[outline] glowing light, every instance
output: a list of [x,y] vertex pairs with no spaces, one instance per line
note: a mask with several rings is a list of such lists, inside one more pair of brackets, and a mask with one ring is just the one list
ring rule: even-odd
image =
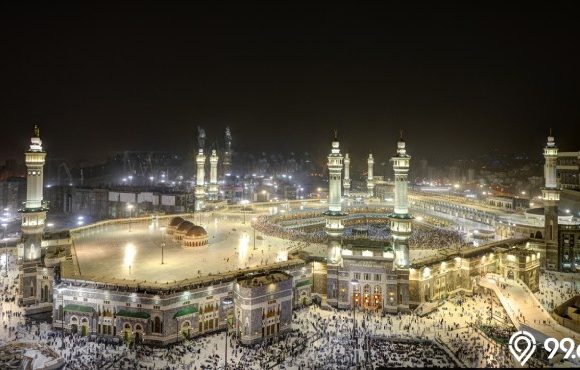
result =
[[279,251],[277,254],[276,261],[279,262],[287,261],[288,259],[288,252],[286,251]]
[[124,247],[124,260],[123,258],[124,265],[128,266],[132,266],[133,265],[136,254],[136,248],[134,244],[132,243],[126,243]]

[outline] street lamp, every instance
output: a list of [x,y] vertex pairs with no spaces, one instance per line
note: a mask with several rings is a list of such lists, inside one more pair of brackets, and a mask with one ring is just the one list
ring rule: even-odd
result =
[[161,264],[164,264],[164,246],[165,248],[164,236],[166,227],[162,227],[160,228],[162,235],[161,252]]
[[358,366],[358,340],[356,332],[356,308],[355,295],[354,291],[355,287],[359,285],[359,281],[356,279],[352,279],[350,282],[353,288],[353,337],[355,341],[355,360],[357,368]]
[[127,205],[127,209],[129,212],[129,232],[131,232],[132,228],[131,218],[132,212],[132,210],[134,206],[130,203],[128,204]]
[[242,208],[241,208],[243,215],[243,224],[245,224],[245,213],[246,215],[245,209],[246,205],[250,202],[247,200],[242,200],[240,203],[242,204]]
[[6,235],[7,223],[3,223],[2,225],[3,229],[3,237],[5,253],[5,272],[4,277],[8,277],[8,265],[7,246]]
[[226,323],[225,344],[225,354],[224,369],[227,369],[227,345],[228,339],[229,323],[228,319],[227,310],[232,303],[233,305],[233,301],[231,298],[227,297],[222,300],[222,302],[223,306],[226,317]]
[[254,224],[253,227],[253,236],[254,248],[252,249],[256,250],[256,230],[255,223],[257,220],[257,218],[255,217],[253,217],[252,220]]

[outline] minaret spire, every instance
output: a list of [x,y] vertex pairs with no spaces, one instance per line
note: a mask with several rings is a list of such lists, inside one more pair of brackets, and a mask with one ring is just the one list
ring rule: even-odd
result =
[[351,183],[350,176],[350,160],[349,153],[345,153],[344,164],[344,172],[343,187],[344,197],[348,197],[350,193],[350,187]]
[[546,268],[552,270],[562,270],[562,263],[558,245],[558,205],[560,197],[560,189],[558,185],[557,174],[557,166],[558,150],[550,127],[550,132],[548,137],[546,147],[544,147],[543,154],[545,159],[544,172],[545,183],[542,189],[542,195],[544,206],[544,240],[546,244]]
[[368,197],[370,198],[374,196],[374,172],[373,174],[374,166],[374,159],[372,154],[369,150],[369,156],[367,162],[368,168],[367,185]]
[[204,201],[206,196],[205,187],[205,168],[206,156],[204,155],[205,139],[206,137],[204,129],[198,126],[198,152],[195,158],[196,163],[197,167],[197,171],[195,193],[195,210],[201,210],[205,207]]
[[209,191],[209,196],[211,200],[217,200],[218,198],[219,187],[218,184],[217,167],[219,158],[217,154],[217,150],[213,149],[210,158],[210,174]]
[[[18,211],[22,214],[22,221],[21,228],[22,234],[21,241],[18,245],[18,254],[23,262],[23,267],[29,272],[28,268],[40,264],[41,260],[41,247],[42,237],[44,230],[47,210],[46,203],[43,199],[43,184],[44,168],[46,153],[43,149],[38,125],[34,125],[32,136],[30,140],[29,148],[25,153],[25,161],[27,169],[27,186],[26,201],[23,208]],[[40,286],[37,286],[36,275],[32,275],[28,274],[21,274],[21,295],[22,299],[21,303],[26,306],[35,304],[37,298],[36,293]]]
[[411,157],[406,153],[405,143],[402,139],[402,129],[401,131],[401,138],[397,143],[397,150],[396,155],[391,158],[395,177],[394,202],[394,213],[391,218],[391,226],[395,247],[396,263],[398,267],[407,268],[409,265],[409,257],[407,241],[411,234],[412,218],[409,214],[408,207],[408,174],[410,166],[410,161]]
[[331,151],[327,158],[328,160],[327,164],[329,172],[328,212],[325,212],[326,218],[326,230],[327,234],[333,237],[339,237],[342,233],[343,227],[342,220],[345,214],[342,212],[341,195],[342,172],[343,164],[343,157],[340,152],[340,144],[337,137],[337,132],[335,129],[335,137],[332,142]]

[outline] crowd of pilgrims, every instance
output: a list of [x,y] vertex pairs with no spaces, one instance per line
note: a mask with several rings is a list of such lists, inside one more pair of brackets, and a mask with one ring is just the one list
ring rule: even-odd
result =
[[[270,236],[304,242],[311,243],[326,243],[328,240],[328,236],[325,231],[319,228],[315,228],[310,230],[306,228],[289,228],[278,223],[279,221],[289,219],[299,219],[305,215],[293,214],[271,220],[271,216],[263,216],[259,217],[253,222],[253,226],[257,231]],[[436,248],[434,249],[457,248],[466,245],[463,236],[459,231],[435,227],[429,227],[419,224],[414,224],[410,238],[408,239],[409,247],[413,249]],[[366,225],[364,238],[374,241],[380,241],[391,242],[392,236],[389,228],[386,223],[378,223],[374,222]],[[354,227],[346,226],[342,238],[344,241],[360,238]]]
[[[229,350],[228,365],[229,369],[264,369],[279,364],[277,368],[296,369],[332,369],[351,368],[355,362],[352,311],[324,310],[316,306],[311,306],[295,312],[292,331],[276,340],[252,346],[237,345],[231,333],[228,339]],[[64,342],[64,350],[60,350],[62,334],[51,330],[49,324],[28,324],[22,326],[14,339],[40,340],[60,352],[67,361],[67,369],[104,369],[109,368],[142,369],[212,369],[223,365],[224,332],[195,338],[164,349],[132,344],[128,345],[116,338],[84,337],[67,333]],[[385,315],[361,311],[357,312],[357,323],[359,363],[371,366],[415,366],[419,364],[429,367],[454,367],[456,363],[436,342],[427,339],[429,335],[439,331],[453,331],[459,327],[458,315],[472,316],[465,310],[482,304],[476,301],[463,305],[451,305],[453,311],[444,310],[422,317],[412,314]],[[458,349],[466,350],[466,346],[457,344]],[[479,351],[473,350],[470,355],[480,355]],[[442,320],[447,314],[451,320]]]
[[577,283],[568,281],[561,279],[557,273],[546,271],[540,277],[540,289],[536,294],[541,304],[549,311],[551,311],[566,301],[580,293],[580,281]]
[[[420,316],[413,313],[392,315],[361,311],[357,311],[357,343],[353,338],[353,316],[350,310],[325,309],[314,305],[295,311],[292,331],[273,340],[252,346],[239,346],[231,333],[228,339],[228,368],[233,369],[263,369],[267,368],[294,369],[330,369],[351,368],[357,360],[354,349],[358,348],[358,362],[368,367],[395,366],[453,367],[459,362],[468,367],[513,367],[512,357],[503,343],[513,329],[509,326],[507,316],[496,297],[489,294],[479,294],[469,297],[460,294],[453,297],[433,312]],[[2,304],[0,343],[16,340],[40,342],[56,350],[67,362],[67,369],[212,369],[223,366],[225,333],[212,334],[183,341],[163,349],[123,342],[121,338],[108,338],[65,333],[63,349],[61,330],[56,331],[47,323],[36,323],[24,318],[15,301],[18,291],[18,268],[9,269],[9,276],[1,278]],[[574,284],[557,279],[557,274],[547,273],[540,278],[542,293],[538,295],[543,304],[557,305],[578,292]],[[534,366],[542,366],[543,362],[534,361]]]

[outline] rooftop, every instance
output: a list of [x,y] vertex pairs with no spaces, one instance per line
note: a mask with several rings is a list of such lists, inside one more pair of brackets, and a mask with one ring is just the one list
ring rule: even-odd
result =
[[254,275],[243,278],[238,280],[238,285],[246,287],[253,287],[267,285],[272,283],[276,283],[287,280],[292,278],[291,276],[283,272],[277,271],[272,272]]

